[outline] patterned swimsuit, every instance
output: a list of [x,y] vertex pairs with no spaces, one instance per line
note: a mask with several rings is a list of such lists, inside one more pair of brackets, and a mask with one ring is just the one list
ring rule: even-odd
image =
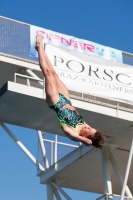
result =
[[64,95],[60,94],[59,95],[59,100],[55,105],[51,106],[48,106],[56,112],[57,116],[60,126],[63,124],[65,124],[70,127],[76,128],[76,125],[79,124],[83,124],[85,123],[83,117],[79,115],[75,113],[77,112],[67,109],[63,109],[62,107],[66,104],[72,105],[71,101],[67,99]]

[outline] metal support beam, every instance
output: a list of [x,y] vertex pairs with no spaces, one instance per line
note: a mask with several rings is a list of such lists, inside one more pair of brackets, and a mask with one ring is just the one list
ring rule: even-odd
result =
[[124,181],[121,194],[121,199],[119,200],[123,200],[124,199],[125,189],[126,187],[129,174],[131,164],[133,153],[133,137],[132,139],[131,146],[128,160],[125,174]]
[[54,163],[58,162],[57,161],[57,135],[55,135],[55,139],[54,152]]
[[56,183],[52,181],[53,182],[51,182],[54,187],[68,200],[72,200],[61,187],[59,187]]
[[43,158],[44,162],[45,168],[49,168],[49,165],[48,160],[46,156],[46,152],[44,144],[42,135],[41,131],[37,131],[40,144]]
[[[121,185],[122,187],[124,180],[124,178],[123,178],[121,173],[116,162],[112,153],[109,148],[108,150],[109,154],[109,158],[113,168],[116,174]],[[126,186],[125,190],[128,197],[132,198],[132,195],[128,187],[129,186]]]
[[104,187],[104,191],[105,195],[107,193],[112,194],[112,186],[110,174],[109,163],[109,159],[108,148],[106,145],[102,151],[101,150],[102,162],[102,167],[103,177]]
[[47,185],[47,200],[54,200],[53,189],[52,185],[49,183]]
[[35,158],[28,150],[14,135],[13,134],[7,127],[4,123],[1,122],[0,124],[2,127],[6,132],[13,140],[22,150],[30,159],[41,171],[45,171],[44,170],[43,166],[39,163],[38,162]]
[[62,200],[57,189],[53,186],[53,191],[55,196],[57,200]]

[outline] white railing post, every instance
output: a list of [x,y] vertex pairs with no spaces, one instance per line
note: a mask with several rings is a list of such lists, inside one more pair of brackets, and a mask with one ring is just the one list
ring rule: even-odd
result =
[[[122,175],[115,160],[113,155],[110,149],[108,149],[109,153],[109,158],[113,168],[120,182],[121,186],[123,185],[124,179],[122,176]],[[127,185],[125,189],[126,191],[126,193],[128,197],[132,198],[132,195]]]
[[54,163],[58,162],[57,161],[57,135],[55,135],[55,139],[54,152]]
[[46,168],[49,168],[48,160],[47,160],[45,147],[44,144],[42,135],[41,131],[37,131],[40,144],[43,158],[44,163]]
[[54,187],[68,200],[72,200],[61,187],[59,187],[56,183],[52,181],[53,182],[51,182]]
[[30,81],[28,77],[27,80],[27,85],[30,86]]
[[50,144],[50,149],[51,153],[50,160],[50,165],[52,165],[57,162],[58,154],[57,156],[58,152],[58,144],[69,147],[75,148],[79,148],[79,146],[65,143],[61,142],[59,142],[57,141],[57,137],[55,134],[55,140],[43,139],[44,142],[49,142]]
[[132,139],[131,146],[129,156],[127,165],[125,175],[124,181],[121,194],[121,199],[119,200],[123,200],[124,198],[125,190],[127,183],[129,173],[132,159],[133,153],[133,137]]
[[47,200],[54,200],[53,192],[53,188],[51,184],[49,183],[47,183]]
[[57,189],[53,186],[53,191],[55,196],[57,200],[62,200],[59,193]]
[[14,73],[14,81],[16,84],[16,73]]
[[52,141],[50,147],[51,145],[51,164],[52,166],[54,162],[53,149],[53,143]]
[[104,193],[112,194],[112,186],[110,174],[109,161],[108,148],[106,145],[102,151],[101,150],[102,162],[102,169],[104,188]]

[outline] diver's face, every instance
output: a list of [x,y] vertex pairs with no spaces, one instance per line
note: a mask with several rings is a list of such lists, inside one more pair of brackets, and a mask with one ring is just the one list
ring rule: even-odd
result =
[[93,128],[88,125],[84,125],[81,130],[80,132],[80,136],[85,137],[87,138],[90,134],[92,136],[95,135],[96,131],[97,130]]

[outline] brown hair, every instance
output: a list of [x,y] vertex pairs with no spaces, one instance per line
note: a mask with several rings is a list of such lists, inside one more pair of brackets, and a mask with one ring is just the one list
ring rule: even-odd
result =
[[95,134],[96,135],[91,136],[93,135],[88,135],[90,136],[86,137],[92,141],[92,145],[96,147],[97,148],[102,149],[103,148],[103,144],[106,140],[107,141],[108,138],[112,138],[111,137],[106,135],[102,132],[97,130]]

